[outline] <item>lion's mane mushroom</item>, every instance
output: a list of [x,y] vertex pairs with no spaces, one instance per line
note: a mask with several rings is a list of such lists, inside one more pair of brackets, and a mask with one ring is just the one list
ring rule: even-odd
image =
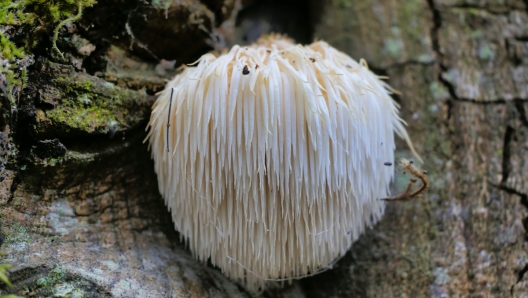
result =
[[186,240],[192,252],[202,261],[209,259],[228,276],[243,282],[251,289],[262,288],[266,280],[294,278],[317,272],[326,267],[345,252],[364,230],[378,221],[384,212],[384,202],[394,170],[383,163],[394,160],[394,132],[409,141],[408,136],[400,118],[397,105],[390,97],[390,87],[369,70],[365,62],[359,63],[323,42],[316,42],[307,46],[295,45],[288,40],[272,36],[248,47],[235,46],[227,53],[218,57],[208,53],[201,57],[194,67],[187,67],[166,86],[153,107],[148,138],[159,183],[159,189],[172,215],[176,228]]

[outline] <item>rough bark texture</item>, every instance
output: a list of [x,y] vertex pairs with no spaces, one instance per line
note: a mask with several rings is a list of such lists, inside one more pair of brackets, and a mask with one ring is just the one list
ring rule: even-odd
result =
[[[0,292],[24,295],[78,297],[252,297],[393,297],[451,297],[466,296],[487,297],[528,296],[528,249],[527,245],[528,211],[528,117],[528,5],[527,1],[419,0],[397,2],[385,0],[269,1],[192,0],[166,1],[103,1],[82,11],[83,18],[60,27],[57,44],[65,59],[52,49],[53,31],[60,21],[77,14],[76,6],[64,5],[61,19],[54,20],[49,8],[28,0],[20,0],[10,7],[0,0],[0,11],[13,12],[13,18],[0,18],[1,43],[0,176],[0,213],[4,255],[0,263],[12,264],[11,277],[13,288],[0,287]],[[169,60],[176,60],[176,65],[190,62],[205,52],[238,42],[250,41],[268,30],[282,31],[306,43],[313,34],[357,59],[365,58],[376,73],[390,76],[389,83],[403,93],[398,99],[415,145],[425,162],[432,185],[425,197],[408,202],[391,203],[383,220],[354,244],[351,250],[332,270],[265,293],[250,293],[225,278],[218,270],[195,261],[180,241],[158,191],[149,152],[142,142],[147,118],[156,93],[175,72]],[[400,156],[409,157],[410,153],[402,149]]]

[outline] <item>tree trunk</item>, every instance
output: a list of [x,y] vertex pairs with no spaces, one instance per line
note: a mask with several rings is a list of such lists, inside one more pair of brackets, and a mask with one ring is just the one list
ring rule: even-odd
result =
[[[511,296],[528,296],[528,287],[524,274],[528,269],[527,238],[528,172],[528,116],[528,5],[526,1],[419,0],[395,2],[386,0],[268,1],[232,0],[102,1],[81,0],[32,3],[28,0],[0,1],[0,86],[3,90],[0,114],[0,206],[4,255],[0,263],[13,265],[10,276],[13,287],[0,287],[1,292],[28,296],[115,297],[392,297]],[[310,42],[312,37],[323,39],[357,60],[364,58],[375,73],[390,76],[389,83],[403,94],[397,96],[412,139],[428,172],[432,187],[423,197],[407,202],[390,202],[385,216],[375,228],[366,232],[336,266],[324,273],[260,293],[249,292],[223,276],[219,270],[196,261],[181,242],[157,188],[157,181],[147,147],[142,143],[152,103],[166,81],[176,74],[173,66],[191,62],[208,51],[250,41],[268,31],[285,32],[300,42]],[[398,157],[412,156],[401,141]],[[408,179],[400,172],[398,181]]]

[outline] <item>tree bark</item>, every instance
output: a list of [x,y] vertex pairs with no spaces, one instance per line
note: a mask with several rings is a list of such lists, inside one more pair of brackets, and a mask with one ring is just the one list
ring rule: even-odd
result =
[[[0,31],[6,42],[2,41],[0,85],[3,89],[0,118],[0,204],[3,262],[13,265],[10,276],[13,287],[0,287],[1,294],[12,293],[28,296],[117,297],[388,297],[528,296],[528,285],[524,274],[528,269],[527,243],[528,209],[528,129],[528,5],[527,1],[419,0],[397,2],[386,0],[266,1],[203,0],[155,1],[101,1],[94,5],[87,0],[75,0],[71,6],[64,4],[59,19],[53,19],[52,9],[42,4],[24,5],[28,0],[14,0],[14,5],[0,4],[0,12],[14,13],[12,18],[0,19]],[[260,293],[249,292],[223,276],[219,270],[196,261],[180,240],[158,190],[150,154],[142,142],[154,96],[176,72],[172,66],[189,63],[208,51],[250,41],[268,31],[282,31],[304,43],[313,37],[322,39],[358,60],[364,58],[375,73],[389,76],[389,84],[401,91],[402,114],[432,185],[423,197],[407,202],[390,202],[384,217],[376,227],[366,232],[330,271]],[[401,141],[397,155],[404,158],[412,156]],[[59,26],[60,22],[77,15],[80,6],[82,18]],[[59,33],[56,43],[62,54],[53,49],[55,28]],[[400,171],[396,184],[408,180]],[[24,49],[23,54],[15,55],[16,49]]]

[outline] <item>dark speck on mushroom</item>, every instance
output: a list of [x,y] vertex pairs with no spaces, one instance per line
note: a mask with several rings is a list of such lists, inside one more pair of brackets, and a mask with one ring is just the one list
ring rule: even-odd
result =
[[242,71],[243,76],[244,75],[248,75],[250,72],[250,70],[249,70],[247,65],[245,65]]

